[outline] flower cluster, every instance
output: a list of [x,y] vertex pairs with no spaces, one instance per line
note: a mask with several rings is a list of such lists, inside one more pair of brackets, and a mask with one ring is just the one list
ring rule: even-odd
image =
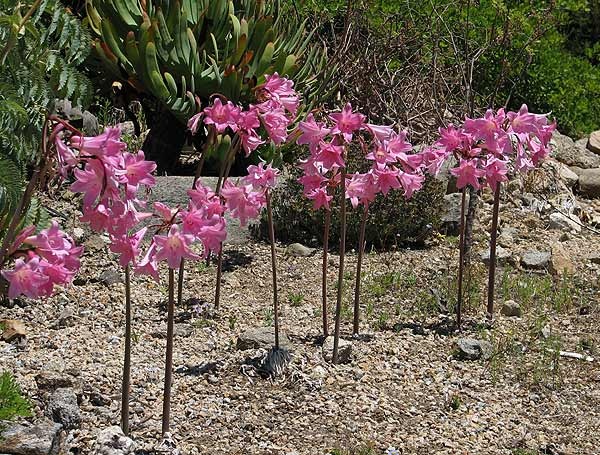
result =
[[194,135],[197,131],[201,122],[215,130],[219,135],[228,132],[237,133],[243,150],[247,156],[266,141],[262,139],[259,131],[262,125],[268,137],[275,145],[279,145],[287,140],[287,129],[293,120],[299,104],[300,99],[298,93],[293,89],[294,84],[291,80],[281,77],[276,73],[266,76],[266,82],[255,89],[256,97],[259,103],[249,105],[246,109],[229,101],[223,102],[222,98],[216,97],[212,105],[190,118],[188,127]]
[[230,180],[226,181],[221,193],[225,201],[226,206],[232,217],[239,219],[241,226],[245,226],[248,220],[257,217],[266,204],[267,191],[275,187],[277,179],[280,173],[278,169],[274,168],[270,164],[265,167],[265,163],[262,162],[257,165],[250,165],[247,170],[249,174],[234,185]]
[[[185,210],[171,208],[160,202],[154,203],[154,213],[139,211],[148,204],[137,196],[141,188],[152,188],[156,181],[152,174],[156,167],[156,163],[145,160],[143,150],[134,154],[126,151],[126,144],[121,142],[119,128],[108,128],[101,135],[94,137],[71,136],[66,144],[64,137],[57,137],[56,144],[63,166],[62,174],[66,176],[72,169],[75,180],[71,187],[71,191],[83,193],[83,215],[81,220],[88,223],[93,230],[107,232],[110,239],[110,250],[119,255],[120,266],[134,265],[136,273],[148,274],[158,280],[158,263],[165,260],[170,268],[177,268],[182,258],[196,259],[200,257],[191,251],[190,246],[197,241],[202,243],[205,256],[210,251],[218,250],[226,235],[223,215],[224,209],[215,193],[198,182],[189,192],[190,202]],[[141,251],[142,242],[149,228],[140,226],[141,222],[151,217],[160,221],[151,226],[157,229],[146,252]]]
[[75,245],[72,239],[60,229],[58,224],[54,219],[50,227],[42,230],[36,235],[32,235],[35,231],[35,226],[30,226],[22,230],[17,236],[8,253],[17,257],[13,270],[1,270],[2,275],[9,283],[8,298],[15,298],[21,294],[31,298],[46,297],[52,295],[55,285],[65,285],[70,283],[80,265],[80,256],[84,248]]
[[329,204],[333,197],[328,189],[340,183],[340,169],[346,166],[346,145],[356,139],[365,154],[364,158],[372,163],[369,172],[346,175],[346,196],[355,208],[359,204],[368,204],[373,201],[378,193],[388,194],[389,190],[402,188],[407,199],[423,185],[425,164],[423,154],[410,154],[412,147],[407,141],[405,132],[397,132],[391,127],[366,123],[364,115],[352,111],[352,106],[348,103],[341,112],[330,114],[328,123],[317,121],[312,114],[299,124],[297,143],[309,145],[310,157],[300,165],[304,173],[299,180],[303,186],[303,194],[313,201],[315,210],[321,207],[329,208]]
[[494,191],[498,184],[508,180],[508,175],[515,172],[526,173],[531,170],[548,155],[548,146],[552,133],[556,127],[556,123],[549,123],[547,115],[530,113],[524,104],[517,113],[500,109],[496,112],[488,110],[482,118],[473,119],[467,118],[460,129],[452,125],[440,129],[440,138],[433,146],[424,151],[431,173],[437,173],[445,160],[453,156],[459,161],[458,166],[449,171],[457,178],[457,185],[459,189],[469,185],[477,189],[487,184]]

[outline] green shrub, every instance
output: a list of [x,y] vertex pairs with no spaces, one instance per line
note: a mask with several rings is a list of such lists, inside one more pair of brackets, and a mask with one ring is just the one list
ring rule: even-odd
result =
[[0,421],[12,420],[14,418],[18,416],[26,417],[31,415],[31,406],[28,400],[22,396],[21,391],[18,385],[11,374],[8,372],[3,372],[0,376]]
[[[422,190],[416,193],[411,200],[406,201],[401,191],[391,191],[387,197],[379,196],[370,207],[365,236],[367,244],[379,249],[386,249],[416,237],[426,229],[427,225],[438,226],[446,186],[440,181],[428,177]],[[275,190],[272,197],[274,225],[277,239],[286,242],[299,242],[309,245],[321,245],[324,222],[324,210],[314,211],[310,200],[302,195],[302,186],[297,180],[299,172],[292,168],[290,177],[286,182]],[[346,243],[348,249],[357,248],[362,210],[362,206],[354,210],[348,203],[348,219]],[[339,243],[339,193],[336,192],[332,207],[332,215],[329,241],[331,248],[336,249]],[[259,224],[252,229],[254,236],[266,239],[266,214],[263,214]]]

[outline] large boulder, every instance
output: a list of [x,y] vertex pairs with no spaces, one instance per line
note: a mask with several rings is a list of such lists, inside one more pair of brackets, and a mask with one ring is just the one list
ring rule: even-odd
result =
[[574,166],[586,169],[600,167],[600,156],[596,154],[577,143],[577,144],[569,137],[555,131],[552,137],[552,141],[551,156],[556,159],[556,160],[569,166]]
[[600,130],[599,130],[592,132],[587,142],[587,149],[591,151],[596,154],[600,154]]
[[123,455],[134,454],[136,449],[136,445],[134,441],[125,435],[120,427],[116,426],[111,426],[99,432],[94,449],[94,455]]
[[579,173],[579,192],[584,196],[590,198],[595,198],[600,197],[600,168],[596,168],[594,169],[582,169]]
[[[249,329],[239,335],[236,345],[237,349],[240,350],[257,349],[262,348],[267,350],[273,347],[275,343],[275,335],[273,327],[260,327]],[[290,341],[286,334],[280,333],[279,335],[280,347],[289,349],[290,345]]]
[[454,356],[461,360],[476,360],[480,359],[487,360],[492,356],[493,350],[493,345],[488,341],[469,338],[461,338],[456,341],[454,345]]
[[[444,196],[444,207],[441,219],[441,229],[448,235],[458,235],[460,228],[460,221],[462,193],[452,193]],[[466,205],[468,208],[469,197],[467,193],[466,201]]]
[[62,424],[63,427],[68,430],[79,428],[81,424],[81,413],[77,401],[77,397],[73,389],[67,388],[58,388],[51,395],[48,402],[48,415],[56,422]]
[[13,424],[7,427],[0,432],[0,453],[10,455],[59,455],[61,447],[61,433],[62,425],[45,419],[32,425],[27,425]]

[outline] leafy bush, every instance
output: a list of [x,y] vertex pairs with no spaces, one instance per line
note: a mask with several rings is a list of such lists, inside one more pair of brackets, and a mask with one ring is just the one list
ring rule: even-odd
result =
[[12,420],[14,418],[18,416],[26,417],[31,415],[31,406],[28,400],[22,396],[21,391],[18,385],[11,374],[8,372],[3,372],[0,376],[0,421]]
[[[366,243],[380,249],[386,249],[419,236],[429,225],[438,226],[446,186],[439,180],[428,178],[422,190],[416,193],[411,200],[406,201],[401,191],[391,191],[386,198],[380,196],[371,204],[365,234]],[[323,210],[313,211],[312,202],[302,195],[302,185],[296,180],[299,175],[297,169],[291,169],[289,179],[274,191],[272,198],[274,224],[277,239],[286,242],[299,242],[309,245],[320,245],[322,241],[324,222]],[[349,204],[346,244],[348,248],[357,248],[362,208],[352,209]],[[332,248],[337,248],[339,241],[339,192],[336,192],[333,204],[329,242]],[[266,214],[263,214],[259,224],[253,228],[254,235],[266,239]]]
[[[0,238],[1,240],[21,198],[24,180],[28,180],[28,170],[40,162],[40,140],[45,117],[53,110],[56,99],[69,98],[75,104],[84,105],[91,100],[92,88],[90,80],[76,68],[84,61],[89,52],[91,41],[87,28],[59,0],[49,0],[18,2],[11,0],[0,0],[0,57],[2,68],[0,75]],[[34,198],[31,206],[25,205],[24,212],[28,211],[24,221],[43,227],[43,211]]]

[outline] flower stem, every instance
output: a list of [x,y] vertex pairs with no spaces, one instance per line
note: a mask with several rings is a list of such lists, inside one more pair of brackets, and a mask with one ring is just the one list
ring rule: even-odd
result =
[[343,293],[344,262],[345,256],[346,219],[345,183],[346,177],[346,171],[345,167],[341,167],[341,192],[340,197],[341,201],[340,214],[340,251],[339,270],[335,321],[333,353],[332,360],[334,364],[337,364],[338,358],[341,312]]
[[164,389],[163,402],[162,427],[162,434],[169,432],[170,418],[170,408],[171,394],[172,378],[173,356],[173,342],[174,320],[174,270],[169,267],[169,287],[167,325],[167,338],[165,364]]
[[125,337],[124,360],[122,384],[121,420],[121,427],[124,434],[128,436],[129,430],[129,409],[130,387],[131,353],[131,304],[130,281],[130,267],[128,264],[125,268]]
[[487,296],[487,316],[490,321],[493,319],[494,305],[494,291],[495,283],[496,261],[496,249],[499,212],[500,190],[501,185],[498,181],[494,192],[493,213],[492,220],[490,244],[489,270]]
[[325,209],[324,231],[323,238],[323,252],[322,275],[322,313],[323,331],[323,335],[326,339],[329,335],[328,328],[328,317],[327,294],[327,279],[328,257],[328,248],[329,232],[331,220],[331,212],[329,209]]
[[275,242],[274,228],[270,193],[268,188],[265,193],[268,218],[270,243],[271,245],[271,262],[272,268],[273,290],[273,301],[274,319],[275,341],[275,350],[279,350],[279,309],[278,304],[277,281],[276,261]]
[[365,202],[362,216],[360,228],[357,263],[354,302],[353,329],[353,335],[359,335],[360,309],[360,294],[361,276],[362,262],[365,245],[365,235],[366,223],[368,216],[368,212],[369,208],[367,203]]
[[463,187],[462,191],[461,204],[460,227],[459,254],[459,262],[457,292],[456,319],[456,323],[459,331],[461,330],[462,314],[463,286],[465,242],[465,216],[466,194],[466,187]]

